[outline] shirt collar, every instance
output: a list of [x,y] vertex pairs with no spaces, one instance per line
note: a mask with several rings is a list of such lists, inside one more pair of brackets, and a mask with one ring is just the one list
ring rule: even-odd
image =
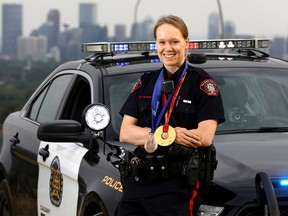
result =
[[174,82],[174,84],[178,84],[177,83],[185,67],[185,63],[187,62],[184,62],[174,74],[171,74],[173,75],[169,78],[168,79],[167,71],[165,67],[166,66],[162,66],[164,67],[165,74],[164,72],[164,78],[165,80],[170,79],[172,79]]

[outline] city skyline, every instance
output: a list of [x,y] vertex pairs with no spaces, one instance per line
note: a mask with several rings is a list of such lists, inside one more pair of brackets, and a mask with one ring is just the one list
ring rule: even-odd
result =
[[[73,0],[73,2],[66,0],[51,0],[47,1],[35,0],[2,0],[2,4],[11,4],[15,3],[23,5],[23,35],[28,36],[33,29],[39,28],[41,24],[45,22],[49,10],[54,9],[58,9],[61,15],[60,20],[62,31],[64,24],[68,24],[71,28],[79,27],[78,18],[79,20],[79,3],[93,3],[97,4],[96,16],[99,25],[108,27],[108,32],[109,36],[114,36],[114,27],[118,24],[123,24],[127,26],[126,33],[130,34],[132,25],[135,20],[135,13],[136,0],[125,0],[119,1],[107,0],[103,1],[97,0]],[[287,22],[288,18],[286,11],[288,4],[287,0],[277,0],[277,3],[267,0],[221,0],[224,21],[231,21],[236,25],[236,34],[246,34],[255,35],[255,37],[270,37],[279,36],[286,37],[288,30]],[[181,16],[187,24],[190,32],[190,37],[198,39],[208,37],[208,18],[211,13],[218,12],[218,8],[216,0],[189,1],[179,0],[176,2],[169,2],[162,0],[157,0],[157,2],[150,0],[139,1],[138,12],[136,18],[138,22],[142,22],[147,17],[151,17],[155,21],[163,15],[172,14]]]
[[[134,19],[130,26],[131,30],[126,31],[127,24],[115,24],[115,34],[111,36],[107,25],[101,25],[98,21],[98,7],[97,3],[78,3],[78,24],[74,27],[69,28],[67,23],[61,22],[61,14],[61,10],[54,7],[48,11],[43,22],[37,27],[33,28],[29,34],[24,34],[24,15],[24,5],[20,3],[6,3],[2,5],[2,35],[1,58],[9,58],[21,60],[32,60],[34,61],[50,59],[52,58],[58,61],[63,60],[77,59],[83,57],[83,54],[79,48],[80,44],[84,43],[106,41],[137,41],[154,40],[153,32],[153,28],[155,21],[151,17],[144,20],[137,20],[135,13]],[[220,24],[221,20],[217,12],[211,12],[205,25],[208,30],[204,39],[233,38],[260,38],[252,33],[242,33],[238,31],[234,22],[230,20],[224,20],[223,26]],[[277,36],[270,40],[276,41],[271,49],[271,53],[280,57],[285,56],[287,52],[287,36]],[[200,37],[194,37],[190,35],[190,39],[203,39]],[[61,23],[64,26],[64,31],[61,31]],[[221,30],[222,26],[224,29],[223,33]],[[277,49],[282,46],[281,50]],[[137,0],[138,3],[142,0]]]

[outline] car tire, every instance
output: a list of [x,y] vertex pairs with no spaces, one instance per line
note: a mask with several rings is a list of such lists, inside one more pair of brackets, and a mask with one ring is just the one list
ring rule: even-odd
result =
[[80,216],[108,216],[108,214],[105,210],[103,203],[94,195],[93,194],[89,194],[85,199],[84,204],[83,204]]
[[11,216],[13,215],[12,204],[11,197],[10,195],[8,181],[5,179],[1,181],[0,188],[0,215],[3,216]]

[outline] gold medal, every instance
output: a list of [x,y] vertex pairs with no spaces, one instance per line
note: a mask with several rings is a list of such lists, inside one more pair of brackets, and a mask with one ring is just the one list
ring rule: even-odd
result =
[[163,132],[163,126],[161,126],[157,128],[154,134],[154,139],[157,144],[161,146],[167,146],[171,145],[174,141],[176,137],[176,132],[173,127],[169,126],[168,127],[168,132]]
[[149,136],[147,141],[145,142],[144,146],[145,150],[149,153],[153,153],[158,148],[158,144],[155,142],[153,133],[149,133]]

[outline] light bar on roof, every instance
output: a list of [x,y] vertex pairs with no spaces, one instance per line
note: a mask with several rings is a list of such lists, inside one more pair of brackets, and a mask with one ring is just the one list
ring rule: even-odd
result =
[[110,42],[90,43],[86,43],[82,44],[81,48],[82,52],[105,53],[109,52],[116,53],[138,52],[151,52],[156,51],[156,43],[154,42],[142,41],[144,42]]
[[270,45],[270,41],[267,39],[222,39],[219,39],[215,40],[208,40],[190,41],[189,44],[189,50],[202,49],[253,49],[268,48]]
[[[117,53],[140,52],[154,52],[157,50],[155,42],[151,41],[141,41],[139,42],[109,42],[89,43],[85,43],[81,45],[82,52],[95,53]],[[210,49],[253,49],[268,48],[270,45],[270,41],[267,39],[259,39],[228,39],[206,40],[197,40],[189,41],[189,50]]]

